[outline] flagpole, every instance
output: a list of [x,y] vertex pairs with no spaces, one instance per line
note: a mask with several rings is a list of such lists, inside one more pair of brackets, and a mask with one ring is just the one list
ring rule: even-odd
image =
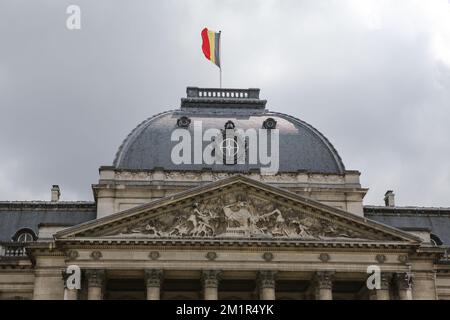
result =
[[221,69],[222,64],[222,60],[221,55],[222,57],[221,51],[222,53],[221,36],[221,31],[219,31],[219,57],[220,63],[219,70],[220,76],[219,74],[220,78],[220,90],[222,87],[222,67]]

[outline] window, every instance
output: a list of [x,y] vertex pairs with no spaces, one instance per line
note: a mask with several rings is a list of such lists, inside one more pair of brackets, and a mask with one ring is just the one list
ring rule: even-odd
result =
[[431,243],[435,246],[439,246],[443,244],[443,243],[440,238],[436,235],[432,233],[431,232],[430,237]]
[[30,242],[34,240],[33,237],[33,235],[29,233],[23,233],[19,235],[17,239],[17,242],[21,242],[25,243],[26,242]]
[[22,229],[18,231],[17,231],[13,238],[14,241],[22,243],[25,243],[34,241],[36,238],[35,234],[34,233],[31,229]]

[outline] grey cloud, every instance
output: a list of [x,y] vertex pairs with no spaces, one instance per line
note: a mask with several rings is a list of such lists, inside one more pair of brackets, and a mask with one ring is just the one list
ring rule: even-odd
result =
[[[145,1],[60,1],[48,0],[30,1],[6,0],[0,4],[0,108],[0,199],[24,199],[49,197],[50,185],[57,183],[61,185],[65,199],[92,199],[90,185],[98,179],[98,166],[112,163],[117,148],[128,133],[142,120],[161,111],[177,108],[187,85],[218,86],[218,70],[201,55],[199,32],[205,26],[222,31],[224,85],[235,87],[260,87],[270,109],[292,114],[312,124],[328,137],[340,153],[347,168],[360,170],[363,185],[370,188],[365,203],[379,204],[386,188],[394,188],[400,205],[450,206],[450,148],[447,140],[450,135],[450,66],[436,55],[433,45],[436,35],[450,35],[434,18],[432,10],[423,10],[419,1]],[[65,27],[66,9],[69,4],[78,4],[82,11],[82,31],[68,31]],[[428,6],[443,5],[446,1],[438,1]],[[447,16],[450,20],[450,5]]]

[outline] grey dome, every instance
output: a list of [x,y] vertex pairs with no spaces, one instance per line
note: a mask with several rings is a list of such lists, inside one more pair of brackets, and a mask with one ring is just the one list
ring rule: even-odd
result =
[[[177,110],[168,111],[149,118],[137,126],[124,141],[117,152],[114,165],[117,169],[140,170],[152,170],[156,168],[167,170],[198,170],[209,169],[215,171],[229,171],[244,172],[254,169],[258,169],[259,165],[244,164],[224,165],[189,164],[176,165],[171,160],[171,148],[179,142],[171,142],[172,131],[178,128],[177,121],[184,116],[189,118],[191,122],[202,121],[203,131],[210,128],[223,129],[226,122],[230,120],[234,123],[236,128],[245,130],[251,128],[260,129],[266,119],[273,118],[280,135],[279,144],[279,172],[292,172],[301,171],[327,173],[343,173],[345,169],[340,157],[330,142],[317,130],[310,125],[296,118],[285,114],[269,111],[265,109],[266,100],[258,100],[259,89],[202,89],[188,87],[188,98],[183,98],[181,108]],[[234,97],[227,96],[228,92],[237,92]],[[190,131],[193,137],[193,125],[185,129]]]

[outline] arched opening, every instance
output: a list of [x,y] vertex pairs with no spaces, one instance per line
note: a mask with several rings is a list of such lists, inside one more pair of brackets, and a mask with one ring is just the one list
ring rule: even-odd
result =
[[28,228],[22,228],[16,232],[12,238],[12,240],[16,242],[23,243],[32,242],[37,240],[37,237],[33,230],[32,230]]
[[430,239],[431,243],[435,246],[439,246],[443,244],[442,240],[436,235],[432,233],[430,235]]

